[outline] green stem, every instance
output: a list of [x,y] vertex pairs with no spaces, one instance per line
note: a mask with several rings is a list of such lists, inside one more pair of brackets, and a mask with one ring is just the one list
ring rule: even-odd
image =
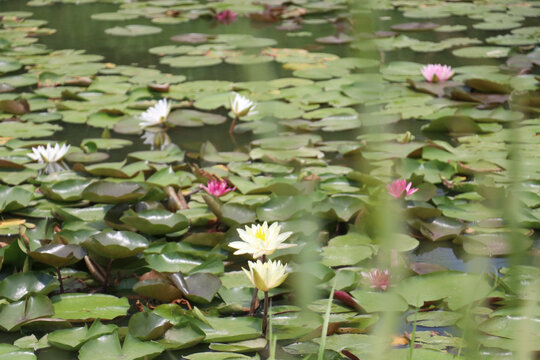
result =
[[[413,359],[413,353],[415,344],[416,328],[417,322],[417,318],[418,310],[416,310],[415,313],[413,325],[413,329],[412,329],[410,342],[409,346],[409,350],[408,359],[411,360]],[[458,356],[459,358],[459,353]]]
[[322,329],[321,336],[320,345],[318,355],[318,360],[324,360],[324,353],[327,334],[328,330],[329,320],[333,298],[334,293],[336,286],[336,280],[334,280],[330,293],[330,294],[326,310]]

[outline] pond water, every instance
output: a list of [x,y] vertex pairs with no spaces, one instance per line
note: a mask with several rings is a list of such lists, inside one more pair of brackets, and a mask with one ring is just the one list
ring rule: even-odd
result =
[[[45,69],[67,90],[57,94],[54,87],[39,87],[35,81],[0,93],[0,127],[7,128],[30,114],[12,112],[6,102],[28,98],[31,112],[61,113],[61,122],[30,119],[25,125],[61,124],[61,128],[42,135],[0,129],[1,181],[8,187],[20,189],[24,202],[2,188],[0,229],[7,245],[2,279],[28,267],[44,273],[50,263],[13,249],[20,224],[10,225],[10,219],[37,223],[37,230],[29,226],[28,254],[47,244],[82,245],[85,237],[97,242],[112,229],[142,234],[153,244],[137,257],[105,255],[106,251],[85,244],[83,248],[96,253],[98,272],[108,269],[102,286],[80,266],[64,263],[68,292],[114,288],[114,294],[134,296],[133,287],[145,281],[140,269],[150,270],[173,287],[160,273],[184,273],[211,289],[218,275],[225,286],[209,295],[181,293],[202,308],[222,337],[212,333],[197,314],[187,323],[178,322],[170,307],[155,314],[168,321],[160,335],[171,327],[196,340],[185,351],[179,350],[177,334],[170,335],[176,345],[158,358],[202,359],[209,346],[197,345],[201,331],[213,343],[252,339],[254,325],[244,313],[249,284],[233,271],[246,266],[239,256],[228,260],[223,244],[239,238],[233,227],[263,221],[280,221],[301,250],[277,254],[296,266],[294,255],[317,262],[325,270],[295,271],[294,280],[312,285],[310,310],[320,313],[315,320],[291,305],[301,295],[286,295],[274,288],[279,356],[296,359],[315,352],[320,324],[334,272],[338,289],[352,293],[366,318],[345,319],[340,308],[332,308],[332,324],[348,324],[328,339],[328,359],[338,359],[343,348],[360,355],[373,340],[336,338],[385,328],[378,321],[379,303],[388,305],[384,310],[401,314],[395,334],[413,330],[411,316],[433,308],[449,313],[449,318],[428,318],[418,325],[421,360],[433,350],[461,351],[463,323],[456,314],[474,317],[483,332],[475,344],[492,357],[511,358],[516,343],[507,340],[509,330],[496,329],[497,321],[515,310],[512,300],[540,300],[534,289],[537,279],[527,277],[539,267],[538,237],[533,230],[540,228],[539,154],[537,146],[540,53],[536,47],[540,39],[538,2],[522,5],[456,4],[435,1],[429,6],[442,7],[438,13],[411,1],[383,1],[370,12],[341,2],[297,1],[285,9],[308,8],[305,22],[282,14],[279,22],[260,22],[241,16],[229,25],[216,21],[209,10],[214,4],[175,0],[150,1],[145,15],[143,2],[55,2],[31,7],[18,0],[0,0],[0,13],[31,11],[29,19],[47,21],[39,26],[55,30],[37,40],[50,51],[74,49],[103,58],[63,63],[71,70],[92,77],[92,83],[68,89],[71,73],[62,71],[62,65]],[[194,108],[216,124],[193,127],[180,115],[166,133],[178,148],[143,143],[137,116],[161,96],[173,99],[178,109]],[[21,153],[40,143],[39,137],[67,143],[88,157],[103,152],[108,158],[67,157],[68,163],[85,176],[68,171],[47,176]],[[391,264],[399,252],[404,263],[428,265],[412,277],[408,267],[395,272],[407,285],[394,284],[401,299],[375,297],[361,272]],[[0,85],[17,83],[8,76],[40,74],[49,60],[25,55],[24,40],[17,46],[0,42]],[[227,99],[233,89],[254,99],[261,113],[242,118],[234,135],[228,136],[231,115]],[[218,200],[202,196],[199,186],[207,175],[185,163],[227,179],[237,189]],[[401,204],[407,211],[397,211],[384,186],[396,177],[411,180],[420,190]],[[419,70],[423,64],[451,64],[456,73],[449,85],[424,82]],[[185,192],[190,208],[173,210],[162,196],[173,184],[164,171],[170,164],[176,173],[174,189]],[[53,345],[38,352],[38,359],[69,358],[83,345],[89,350],[93,341],[83,337],[75,347]],[[175,230],[161,231],[143,211],[166,208],[183,217],[175,221]],[[167,66],[166,60],[187,53],[201,63],[217,53],[227,60],[211,66]],[[131,24],[161,28],[158,34],[135,36],[111,36],[110,28]],[[71,326],[64,316],[62,326],[48,322],[46,312],[22,329],[25,335]],[[146,87],[152,80],[132,81],[134,77],[165,79],[184,76],[162,94]],[[119,11],[136,14],[134,20],[94,20],[92,16]],[[174,36],[191,33],[209,34],[209,42],[173,41]],[[2,60],[12,56],[30,67],[2,72]],[[117,322],[121,336],[144,327],[125,318]],[[260,57],[262,53],[273,61],[241,65],[232,62],[245,55]],[[240,334],[234,333],[218,316],[238,316]],[[343,43],[329,44],[324,39],[340,32],[353,36]],[[156,174],[155,193],[136,184]],[[428,30],[399,29],[401,23],[421,22]],[[4,331],[2,341],[13,344],[21,335]],[[9,32],[9,18],[3,36],[14,44],[21,40]],[[402,242],[383,239],[406,228]],[[257,4],[228,2],[223,5],[249,9]],[[190,52],[166,50],[165,46],[192,46]],[[217,344],[209,349],[239,352],[238,348]],[[172,250],[161,239],[189,244]],[[489,14],[485,29],[481,29],[482,5]],[[157,287],[137,294],[160,293],[171,288]],[[260,343],[238,344],[239,348],[260,349]],[[114,284],[108,283],[111,266],[118,274]],[[195,19],[166,24],[176,17],[191,16]],[[93,72],[80,69],[95,63],[102,64]],[[486,272],[502,278],[488,284]],[[163,57],[149,51],[157,47],[165,48]],[[248,34],[250,38],[227,38],[228,34]],[[473,298],[469,301],[454,294],[462,291]],[[365,39],[376,31],[375,46]],[[59,294],[52,303],[68,303]],[[103,189],[83,190],[102,182]],[[457,271],[426,274],[443,268]],[[496,43],[512,32],[507,43]],[[6,298],[11,307],[19,298]],[[388,212],[377,213],[377,203]],[[271,45],[250,45],[251,40]],[[529,15],[518,7],[531,7]],[[447,290],[437,286],[448,281]],[[95,108],[85,106],[96,99]],[[436,46],[449,43],[443,51]],[[143,69],[157,70],[149,75]]]

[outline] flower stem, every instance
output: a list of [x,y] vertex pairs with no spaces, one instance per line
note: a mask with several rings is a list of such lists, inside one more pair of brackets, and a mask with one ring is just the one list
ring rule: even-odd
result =
[[232,136],[238,117],[236,116],[234,117],[229,130],[229,134],[231,134]]
[[258,289],[255,287],[253,291],[252,299],[249,312],[249,316],[253,316],[255,311],[255,306],[257,301]]
[[266,338],[268,323],[268,306],[269,300],[268,293],[266,290],[264,297],[264,308],[263,313],[262,330],[263,336],[265,336]]

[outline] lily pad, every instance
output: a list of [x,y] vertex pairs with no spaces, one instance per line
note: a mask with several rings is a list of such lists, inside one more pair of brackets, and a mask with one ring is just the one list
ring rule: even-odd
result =
[[119,26],[111,28],[105,30],[106,33],[110,35],[123,36],[127,36],[131,37],[138,36],[155,34],[159,33],[163,30],[159,27],[144,25],[136,25],[128,25],[124,27]]
[[54,310],[54,318],[63,319],[71,321],[87,321],[97,319],[109,320],[121,316],[125,316],[129,308],[129,303],[127,298],[118,298],[112,295],[98,294],[90,294],[75,293],[71,294],[64,294],[53,296],[51,299]]
[[134,256],[143,251],[148,246],[148,242],[145,237],[136,233],[128,231],[106,231],[92,236],[83,243],[83,246],[89,250],[107,258],[114,259],[129,257]]
[[187,218],[183,215],[179,213],[172,213],[166,210],[156,209],[152,210],[146,210],[137,213],[129,209],[120,219],[123,222],[146,234],[155,235],[161,235],[176,232],[187,228],[189,225]]

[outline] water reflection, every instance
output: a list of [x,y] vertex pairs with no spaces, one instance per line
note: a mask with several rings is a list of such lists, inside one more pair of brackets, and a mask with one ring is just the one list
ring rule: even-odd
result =
[[162,128],[152,127],[154,128],[147,128],[141,136],[143,140],[143,144],[150,145],[150,150],[164,150],[167,146],[171,144],[171,139],[166,130]]
[[506,257],[473,257],[464,252],[461,246],[455,245],[451,241],[439,242],[434,242],[422,241],[419,247],[410,254],[410,260],[416,262],[420,262],[438,265],[452,270],[479,273],[484,273],[489,272],[498,273],[498,269],[510,265],[510,259]]

